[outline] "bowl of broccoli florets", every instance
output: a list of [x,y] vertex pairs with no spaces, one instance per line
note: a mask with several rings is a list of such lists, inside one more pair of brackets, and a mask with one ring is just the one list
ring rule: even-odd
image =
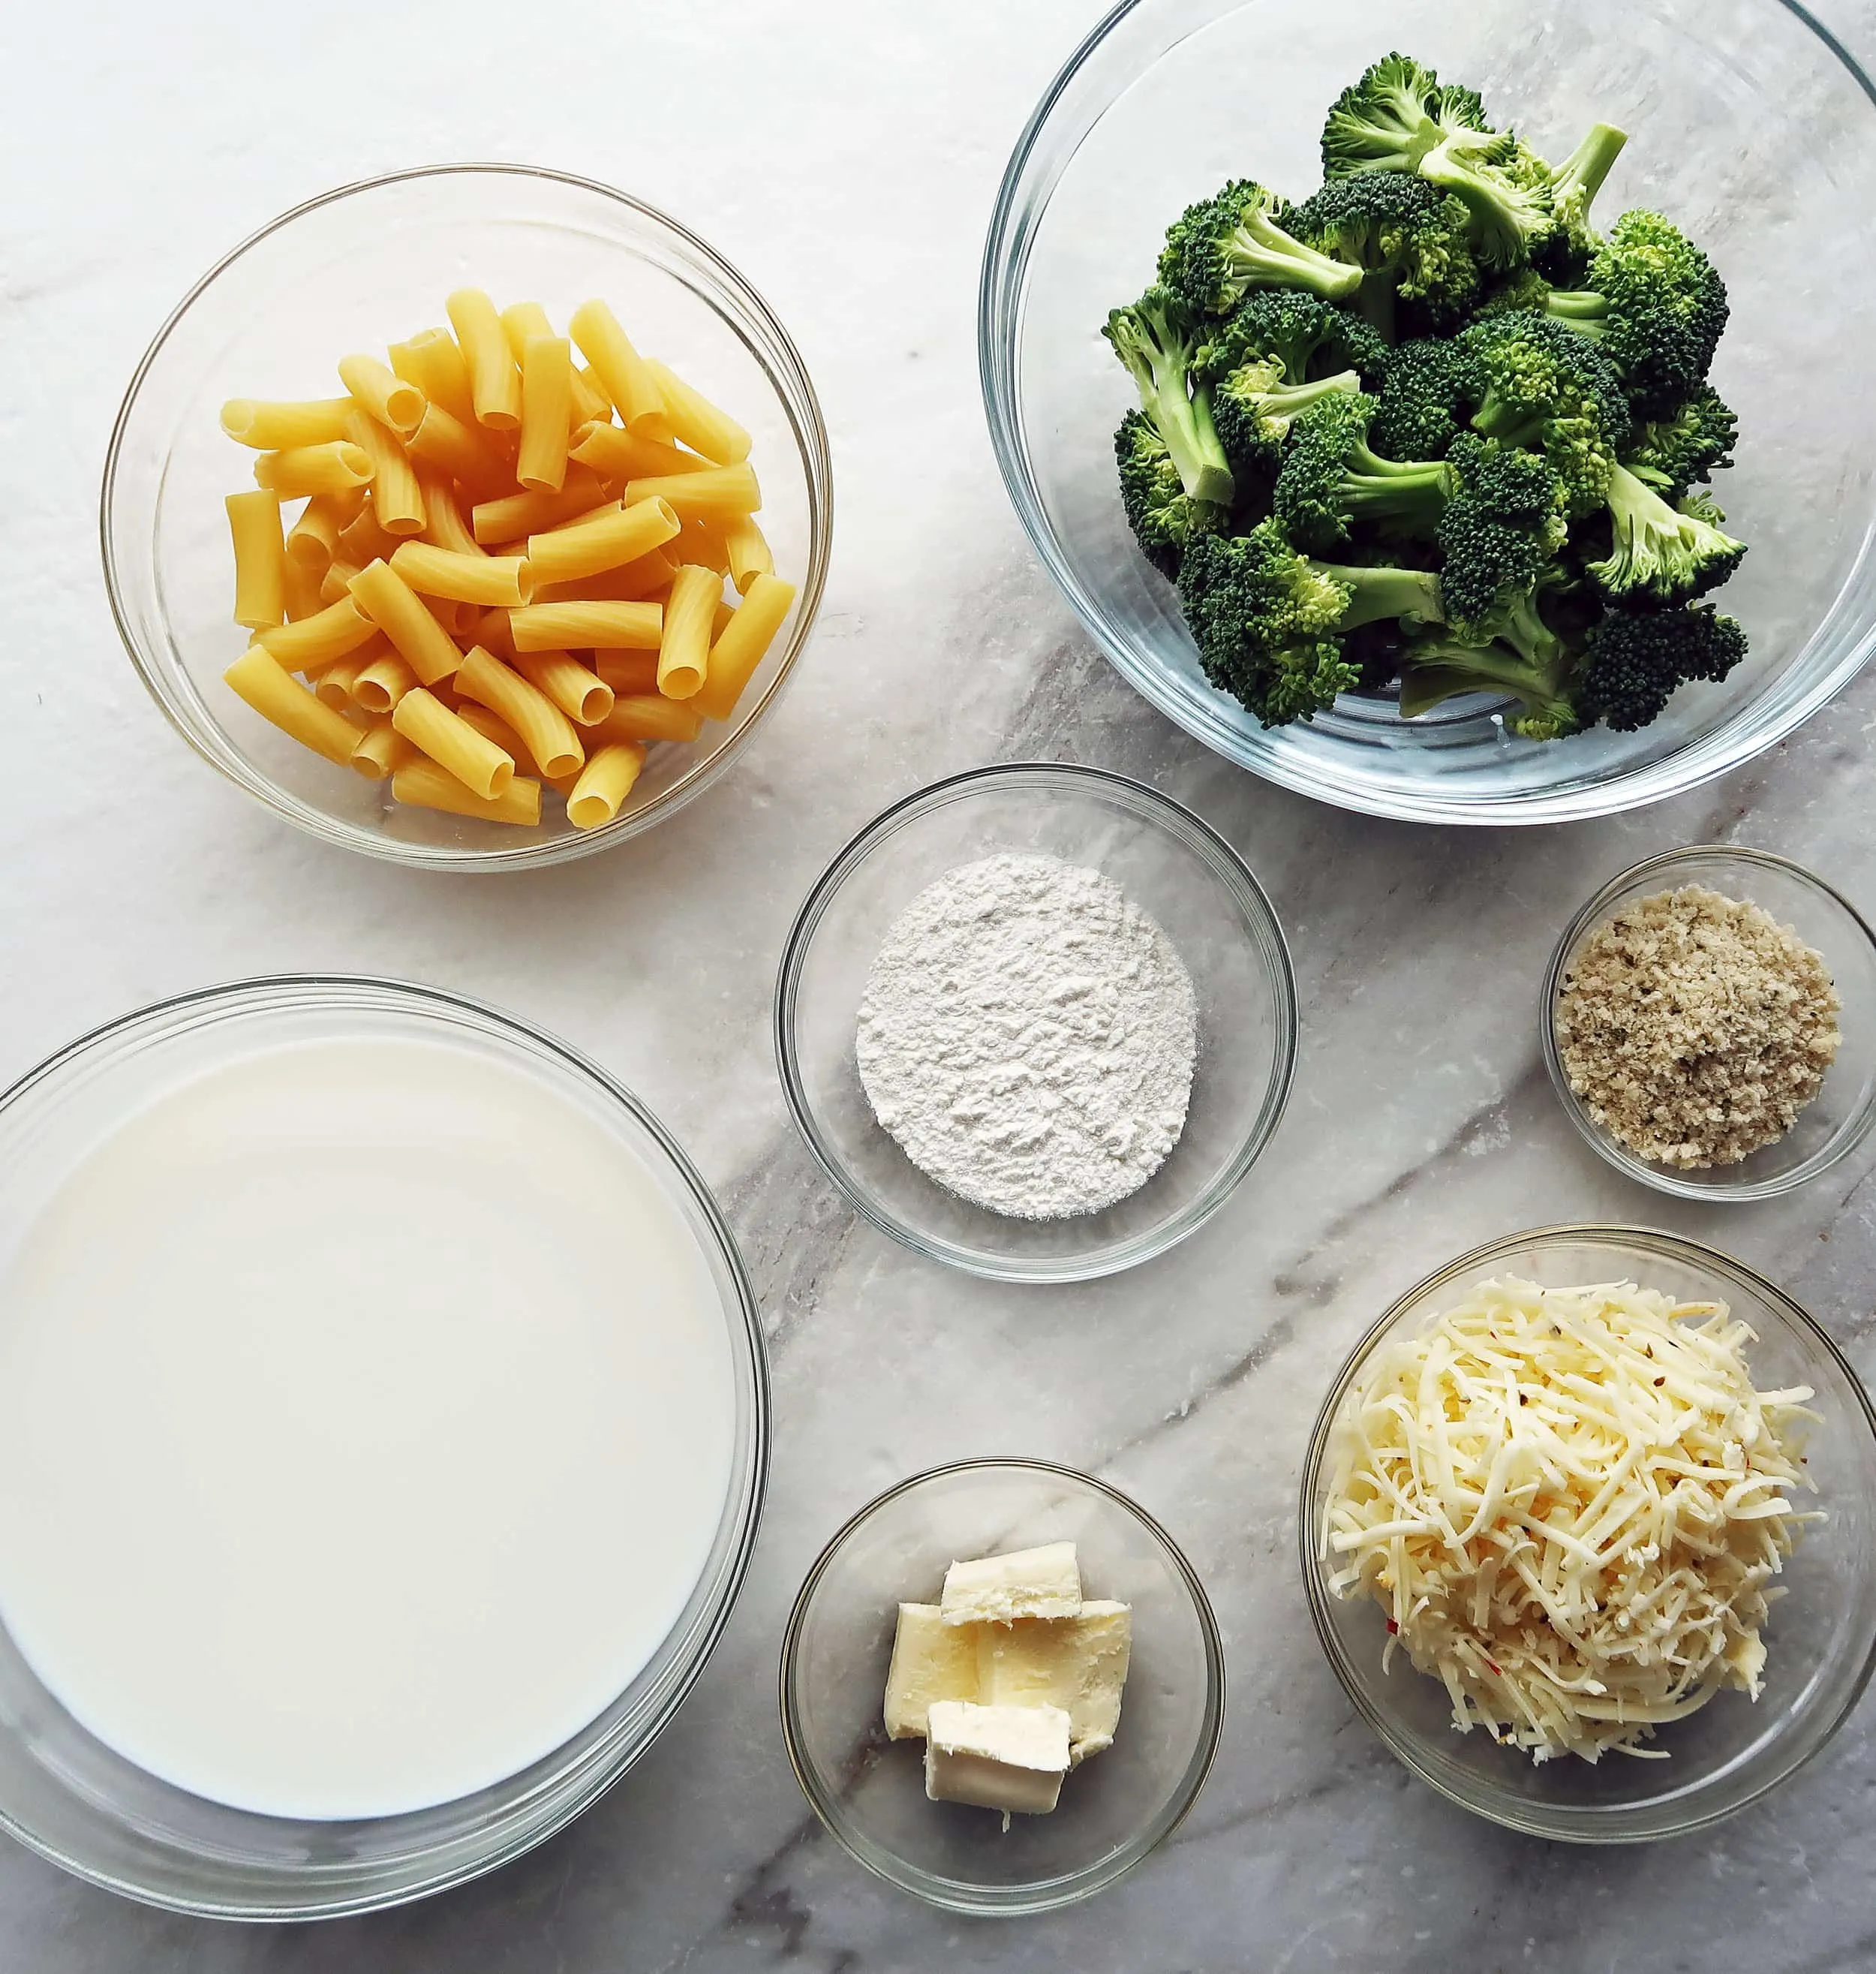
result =
[[1695,785],[1770,744],[1841,688],[1870,655],[1876,584],[1861,568],[1875,504],[1876,416],[1845,382],[1865,356],[1876,282],[1863,242],[1876,117],[1847,58],[1774,0],[1635,10],[1597,0],[1563,15],[1481,5],[1376,8],[1141,0],[1112,16],[1065,71],[1012,161],[987,254],[981,329],[987,402],[1007,483],[1047,566],[1122,674],[1188,730],[1251,769],[1348,807],[1447,821],[1539,821],[1626,808]]

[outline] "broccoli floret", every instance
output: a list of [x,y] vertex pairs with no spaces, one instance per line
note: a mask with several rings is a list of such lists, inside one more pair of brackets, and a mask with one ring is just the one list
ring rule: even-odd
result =
[[1459,487],[1440,517],[1436,539],[1442,556],[1442,583],[1446,619],[1461,634],[1491,636],[1500,615],[1517,600],[1532,592],[1563,544],[1567,533],[1564,489],[1554,469],[1540,456],[1466,434],[1458,439],[1448,457]]
[[1144,410],[1167,448],[1184,490],[1196,500],[1228,503],[1234,491],[1229,466],[1213,423],[1210,386],[1201,379],[1194,389],[1190,380],[1199,345],[1194,327],[1167,291],[1156,287],[1130,307],[1115,310],[1108,316],[1103,331],[1134,379]]
[[1285,381],[1294,385],[1351,369],[1357,372],[1364,389],[1379,383],[1391,356],[1389,346],[1362,317],[1298,290],[1253,290],[1223,324],[1213,324],[1201,359],[1213,382],[1249,360],[1279,363]]
[[1290,228],[1308,244],[1364,270],[1357,306],[1383,336],[1392,339],[1399,297],[1427,327],[1449,326],[1468,313],[1478,301],[1481,276],[1468,237],[1469,217],[1465,205],[1409,172],[1380,170],[1331,180],[1289,215]]
[[1471,234],[1478,258],[1495,267],[1519,264],[1553,224],[1548,195],[1501,168],[1514,150],[1512,137],[1491,131],[1475,92],[1441,85],[1433,71],[1398,52],[1373,65],[1331,108],[1321,142],[1325,177],[1333,179],[1378,171],[1411,172],[1462,201],[1468,212]]
[[1353,522],[1373,523],[1431,534],[1457,480],[1444,461],[1394,461],[1375,453],[1368,444],[1368,429],[1375,400],[1360,393],[1333,395],[1304,413],[1292,425],[1273,491],[1273,510],[1296,543],[1313,549],[1324,549],[1347,541]]
[[1511,696],[1518,701],[1518,710],[1506,720],[1511,730],[1531,740],[1552,740],[1576,730],[1585,722],[1571,700],[1570,680],[1577,658],[1567,642],[1544,621],[1533,590],[1495,615],[1491,640],[1481,644],[1439,634],[1411,641],[1406,648],[1399,708],[1403,717],[1413,718],[1450,698],[1471,694],[1490,693]]
[[1284,442],[1297,419],[1328,399],[1354,395],[1360,391],[1360,376],[1353,370],[1300,385],[1284,383],[1280,365],[1252,361],[1229,374],[1214,392],[1214,408],[1218,435],[1236,474],[1242,479],[1275,471]]
[[1134,408],[1125,414],[1115,437],[1124,511],[1130,528],[1153,565],[1169,578],[1176,576],[1185,547],[1198,535],[1216,532],[1223,524],[1227,510],[1213,503],[1194,500],[1187,494],[1162,437],[1143,412]]
[[1267,726],[1308,718],[1358,683],[1360,666],[1343,648],[1342,633],[1393,618],[1416,627],[1439,621],[1439,579],[1429,572],[1390,567],[1357,567],[1317,562],[1297,551],[1279,522],[1272,518],[1240,536],[1204,536],[1193,542],[1180,569],[1180,595],[1208,678],[1239,699]]
[[1285,205],[1278,195],[1252,180],[1229,183],[1213,198],[1190,206],[1169,231],[1160,261],[1160,280],[1197,315],[1229,314],[1250,289],[1266,287],[1300,289],[1332,302],[1350,299],[1361,285],[1361,271],[1304,244],[1284,228]]
[[1738,420],[1710,385],[1702,385],[1698,392],[1665,415],[1639,425],[1622,454],[1622,463],[1638,477],[1675,499],[1695,482],[1708,479],[1713,472],[1730,465]]
[[1471,419],[1485,391],[1485,369],[1473,346],[1462,339],[1426,339],[1402,343],[1390,352],[1370,430],[1370,443],[1390,456],[1423,459],[1443,459]]
[[1671,505],[1657,490],[1619,464],[1609,477],[1607,502],[1612,535],[1612,551],[1606,559],[1588,564],[1588,572],[1611,602],[1639,606],[1685,602],[1725,582],[1735,571],[1746,552],[1744,545],[1725,534],[1714,519],[1711,503]]
[[1724,680],[1747,652],[1747,635],[1736,619],[1720,615],[1709,605],[1677,609],[1646,611],[1611,609],[1591,631],[1576,696],[1585,724],[1599,720],[1615,730],[1635,730],[1652,723],[1679,684],[1691,680]]
[[1598,341],[1621,373],[1624,389],[1638,409],[1665,412],[1695,392],[1705,379],[1730,310],[1724,284],[1707,256],[1668,220],[1653,212],[1636,210],[1622,215],[1590,260],[1586,287],[1580,290],[1553,292],[1544,304],[1545,312]]
[[1526,310],[1483,316],[1462,333],[1481,364],[1486,389],[1472,423],[1478,432],[1511,444],[1540,448],[1564,484],[1569,514],[1580,517],[1593,513],[1604,502],[1619,448],[1629,436],[1632,420],[1616,373],[1598,347],[1547,316]]
[[1532,259],[1542,273],[1561,284],[1574,283],[1599,241],[1590,222],[1590,208],[1627,140],[1626,133],[1608,123],[1596,123],[1567,160],[1550,174],[1548,194],[1553,221],[1546,234],[1533,244]]

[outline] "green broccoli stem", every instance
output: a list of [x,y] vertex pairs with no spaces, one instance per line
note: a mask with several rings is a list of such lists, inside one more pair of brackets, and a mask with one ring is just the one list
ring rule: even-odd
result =
[[1359,566],[1317,562],[1317,571],[1349,590],[1350,599],[1338,621],[1337,628],[1344,632],[1366,624],[1393,618],[1409,618],[1424,624],[1443,622],[1444,612],[1438,576],[1429,572],[1388,566]]
[[1250,286],[1271,286],[1304,289],[1331,302],[1347,301],[1362,286],[1361,269],[1303,244],[1260,212],[1239,218],[1226,255],[1233,273]]
[[1233,498],[1236,484],[1213,424],[1208,389],[1201,389],[1196,397],[1188,395],[1182,372],[1154,376],[1150,389],[1142,389],[1148,413],[1161,434],[1185,490],[1192,499],[1226,504]]
[[1235,497],[1235,481],[1214,425],[1211,386],[1202,383],[1194,389],[1188,403],[1196,448],[1195,484],[1186,480],[1183,469],[1181,477],[1192,499],[1226,504]]
[[1458,486],[1455,470],[1445,461],[1393,461],[1375,454],[1365,444],[1358,445],[1350,453],[1338,496],[1351,515],[1364,519],[1403,522],[1428,532],[1433,527]]
[[1559,203],[1573,195],[1579,202],[1579,210],[1585,211],[1599,191],[1615,162],[1628,141],[1627,133],[1604,122],[1594,124],[1578,146],[1555,172],[1553,198]]
[[1603,333],[1602,325],[1610,311],[1607,297],[1594,290],[1553,290],[1544,296],[1540,305],[1544,313],[1587,335],[1599,336]]
[[1472,421],[1472,428],[1485,438],[1496,439],[1508,445],[1534,448],[1540,444],[1546,419],[1544,413],[1508,401],[1495,391],[1490,389]]
[[1578,722],[1565,691],[1567,654],[1559,644],[1562,663],[1540,663],[1498,642],[1474,646],[1436,637],[1416,640],[1406,650],[1398,708],[1403,718],[1417,717],[1449,699],[1468,694],[1498,692],[1516,697],[1525,708],[1519,724],[1552,726],[1557,733],[1568,732]]
[[1356,306],[1360,313],[1389,344],[1395,343],[1396,333],[1396,277],[1390,269],[1378,268],[1365,272],[1356,297]]
[[1293,385],[1285,382],[1272,385],[1259,395],[1261,403],[1268,417],[1287,421],[1294,420],[1318,402],[1331,397],[1358,393],[1362,387],[1359,374],[1351,369],[1322,379]]

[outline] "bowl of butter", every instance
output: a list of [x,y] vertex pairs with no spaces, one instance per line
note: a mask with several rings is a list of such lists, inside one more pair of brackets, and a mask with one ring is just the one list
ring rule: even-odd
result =
[[1139,1506],[1100,1480],[1044,1462],[999,1458],[961,1462],[911,1477],[863,1507],[835,1535],[807,1575],[788,1622],[781,1669],[783,1733],[797,1778],[820,1820],[859,1862],[889,1882],[946,1910],[988,1916],[1036,1913],[1075,1903],[1133,1869],[1182,1821],[1205,1782],[1223,1726],[1223,1649],[1204,1589],[1171,1536]]

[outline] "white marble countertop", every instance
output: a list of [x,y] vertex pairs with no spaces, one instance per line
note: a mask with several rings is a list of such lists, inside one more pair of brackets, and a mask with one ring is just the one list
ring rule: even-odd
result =
[[[342,1969],[349,1974],[630,1970],[1177,1970],[1832,1969],[1876,1964],[1866,1820],[1876,1799],[1876,1701],[1867,1701],[1825,1756],[1758,1809],[1670,1851],[1586,1852],[1513,1838],[1415,1785],[1353,1715],[1310,1633],[1292,1561],[1293,1487],[1324,1383],[1370,1315],[1419,1274],[1492,1234],[1558,1217],[1639,1218],[1719,1240],[1792,1289],[1876,1376],[1876,1201],[1868,1153],[1786,1204],[1724,1212],[1678,1205],[1625,1184],[1576,1140],[1546,1086],[1534,1038],[1537,983],[1562,916],[1615,869],[1671,844],[1719,837],[1790,853],[1876,908],[1876,844],[1855,787],[1876,716],[1876,675],[1773,754],[1690,798],[1626,818],[1534,832],[1438,832],[1348,817],[1268,788],[1205,753],[1121,685],[1076,629],[1021,539],[995,474],[979,405],[972,334],[978,251],[997,175],[1034,98],[1098,11],[1097,0],[833,0],[786,9],[760,0],[394,7],[70,0],[8,16],[1,213],[0,579],[15,628],[0,682],[9,773],[0,812],[0,1080],[90,1025],[173,990],[275,969],[378,970],[483,995],[569,1037],[637,1089],[682,1138],[727,1205],[764,1301],[774,1362],[777,1447],[761,1545],[729,1635],[674,1726],[608,1796],[556,1841],[471,1887],[394,1914],[323,1926],[251,1930],[169,1918],[88,1888],[0,1841],[0,1974]],[[117,395],[150,333],[191,280],[233,241],[313,191],[380,169],[469,155],[549,162],[630,187],[685,218],[747,271],[797,336],[822,393],[836,451],[837,543],[824,616],[796,687],[725,783],[663,828],[606,857],[516,880],[426,878],[316,847],[217,780],[168,731],[120,651],[97,575],[94,491]],[[1162,1261],[1085,1290],[997,1288],[935,1269],[854,1222],[809,1163],[784,1115],[768,1051],[768,996],[788,916],[827,856],[877,808],[938,773],[1022,756],[1092,761],[1141,777],[1191,805],[1239,846],[1272,894],[1296,953],[1305,1031],[1295,1097],[1275,1150],[1209,1228]],[[1232,1696],[1220,1761],[1191,1819],[1131,1880],[1067,1914],[1015,1924],[950,1920],[875,1883],[817,1829],[789,1775],[774,1718],[774,1666],[784,1612],[818,1546],[851,1510],[896,1477],[950,1457],[1010,1451],[1048,1456],[1111,1476],[1170,1525],[1208,1583],[1227,1638]],[[1839,0],[1835,25],[1876,48],[1870,0]]]

